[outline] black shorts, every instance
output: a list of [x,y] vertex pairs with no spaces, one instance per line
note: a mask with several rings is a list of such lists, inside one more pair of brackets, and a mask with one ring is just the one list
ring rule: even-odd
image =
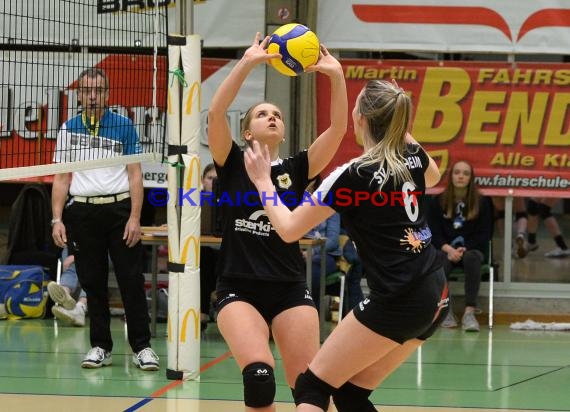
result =
[[246,302],[255,307],[266,321],[269,325],[273,318],[285,310],[298,306],[310,306],[315,307],[310,291],[308,290],[306,282],[275,282],[246,279],[229,279],[225,278],[219,280],[217,287],[217,297],[216,308],[219,313],[227,304],[236,301],[241,301]]
[[449,311],[449,292],[444,272],[441,268],[424,277],[418,279],[408,292],[399,298],[388,302],[373,295],[361,302],[353,309],[355,317],[368,328],[381,335],[400,343],[415,338],[424,340],[432,335]]

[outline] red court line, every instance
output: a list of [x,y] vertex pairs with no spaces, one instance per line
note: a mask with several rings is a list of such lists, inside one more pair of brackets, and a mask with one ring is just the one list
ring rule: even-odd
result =
[[209,362],[201,366],[200,371],[201,372],[203,372],[212,367],[231,356],[231,352],[227,350],[227,352],[220,356],[221,357],[216,358]]
[[[209,362],[206,363],[199,368],[201,373],[205,371],[226,359],[231,356],[231,352],[227,350],[227,352]],[[156,398],[161,396],[168,391],[184,382],[183,380],[176,380],[161,388],[150,395],[151,398]]]
[[173,388],[184,382],[183,380],[176,380],[151,394],[149,398],[157,398],[161,396],[168,391]]

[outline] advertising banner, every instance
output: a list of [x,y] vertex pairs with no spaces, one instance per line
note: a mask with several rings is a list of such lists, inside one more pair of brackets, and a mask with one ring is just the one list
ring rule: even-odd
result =
[[320,39],[330,49],[374,50],[448,52],[566,54],[570,48],[570,2],[563,0],[472,0],[467,2],[463,0],[328,0],[319,4],[317,30]]
[[[346,79],[351,111],[358,94],[367,81],[372,79],[395,80],[412,98],[414,108],[412,134],[435,159],[443,174],[457,160],[466,160],[474,166],[480,188],[487,195],[497,195],[570,197],[570,64],[516,64],[465,62],[342,60]],[[329,170],[362,153],[361,142],[357,142],[352,127],[352,117],[349,112],[349,130]],[[318,82],[318,128],[321,132],[328,126],[328,80],[319,75]],[[442,190],[445,178],[435,190]]]
[[[566,54],[570,47],[570,5],[567,0],[423,0],[326,0],[318,3],[316,31],[320,39],[329,49],[449,52],[468,52]],[[43,43],[58,45],[108,47],[152,47],[154,40],[154,26],[155,12],[161,16],[168,15],[168,33],[174,33],[180,10],[176,0],[98,0],[89,2],[0,2],[0,14],[10,15],[13,22],[1,30],[0,43]],[[239,48],[249,46],[256,31],[265,33],[265,0],[207,0],[193,3],[193,32],[203,39],[203,47]],[[132,30],[122,30],[118,36],[114,31],[120,27],[138,27]],[[165,36],[158,36],[160,48],[165,46]]]

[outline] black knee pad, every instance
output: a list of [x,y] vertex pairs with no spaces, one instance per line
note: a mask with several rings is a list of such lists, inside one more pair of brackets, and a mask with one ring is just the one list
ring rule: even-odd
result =
[[519,219],[526,218],[528,217],[527,212],[516,212],[515,215],[515,221],[518,221]]
[[548,218],[552,216],[551,211],[551,207],[548,206],[548,205],[541,203],[539,203],[538,207],[540,216],[543,220]]
[[368,398],[373,391],[355,385],[347,381],[345,384],[333,392],[333,400],[336,407],[339,412],[373,412],[377,410]]
[[265,407],[270,405],[273,403],[276,391],[275,379],[273,369],[270,365],[260,362],[248,364],[242,371],[244,390],[244,402],[246,406],[256,408]]
[[306,371],[298,376],[295,386],[295,404],[298,405],[304,403],[313,405],[327,411],[330,403],[330,397],[335,388],[330,385],[319,378],[311,372],[309,368]]
[[528,199],[527,206],[527,211],[530,216],[537,216],[539,213],[539,203],[532,199]]

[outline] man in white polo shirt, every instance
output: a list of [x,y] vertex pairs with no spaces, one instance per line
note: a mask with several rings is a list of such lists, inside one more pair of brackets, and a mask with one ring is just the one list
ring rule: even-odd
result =
[[[54,177],[52,192],[52,235],[56,244],[61,247],[68,246],[70,253],[74,254],[79,281],[87,296],[90,325],[90,349],[81,364],[82,368],[97,368],[112,364],[111,353],[113,344],[110,327],[110,317],[108,291],[109,255],[113,263],[125,311],[129,343],[134,353],[133,363],[143,370],[159,370],[158,357],[150,347],[149,317],[144,288],[144,277],[142,273],[142,253],[140,219],[143,197],[143,188],[140,162],[115,166],[59,174]],[[84,161],[140,153],[141,149],[139,139],[130,119],[112,112],[107,108],[109,96],[109,80],[105,72],[97,67],[82,71],[78,80],[78,96],[82,106],[82,112],[64,123],[58,134],[54,158],[56,163]]]

